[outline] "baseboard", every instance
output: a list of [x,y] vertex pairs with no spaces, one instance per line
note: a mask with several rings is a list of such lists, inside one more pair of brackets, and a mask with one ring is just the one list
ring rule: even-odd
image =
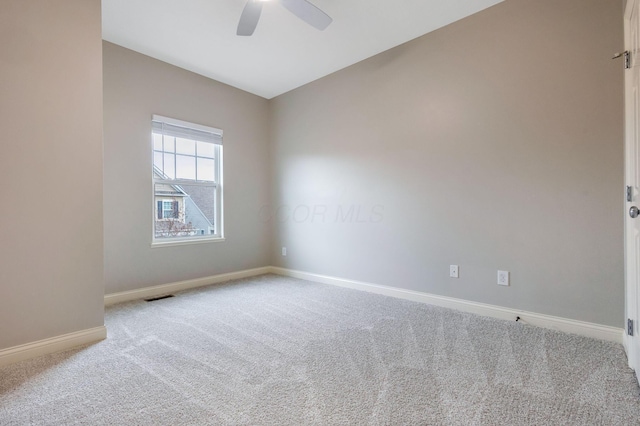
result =
[[270,267],[269,272],[281,275],[327,284],[374,293],[443,307],[490,317],[514,321],[519,316],[523,323],[545,328],[623,344],[624,329],[559,317],[523,311],[497,306],[437,295],[357,281],[322,275],[276,267]]
[[541,327],[624,344],[624,330],[620,328],[519,310],[415,291],[346,279],[270,266],[258,268],[200,278],[105,295],[104,300],[106,306],[123,302],[159,296],[181,291],[248,277],[271,273],[327,284],[369,292],[438,306],[505,320],[514,320],[519,316],[524,323]]
[[5,349],[0,351],[0,367],[17,362],[56,352],[67,350],[82,345],[97,342],[107,337],[106,326],[101,326],[67,334]]
[[168,294],[180,291],[191,289],[243,278],[265,274],[270,272],[270,267],[262,267],[251,269],[194,279],[154,286],[128,291],[109,294],[104,296],[105,307],[123,302],[149,298]]

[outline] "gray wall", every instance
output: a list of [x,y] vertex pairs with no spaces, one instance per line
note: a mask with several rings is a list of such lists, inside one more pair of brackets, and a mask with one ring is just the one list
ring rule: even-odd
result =
[[[104,185],[106,293],[111,293],[268,265],[269,261],[269,224],[260,217],[259,210],[269,200],[268,145],[268,102],[264,99],[104,41]],[[219,128],[224,131],[224,212],[226,241],[222,242],[157,248],[151,248],[153,207],[151,181],[151,117],[153,113]]]
[[0,16],[0,135],[2,150],[0,157],[0,197],[2,208],[0,224],[0,349],[103,325],[102,134],[102,98],[101,9],[99,0],[3,0]]
[[[623,319],[623,74],[620,62],[610,60],[612,53],[623,49],[622,3],[605,0],[510,0],[272,100],[271,111],[275,235],[271,249],[273,265],[621,327]],[[496,270],[510,270],[512,287],[496,286]],[[448,278],[448,264],[460,264],[460,279]],[[288,257],[280,256],[280,246],[288,246]]]

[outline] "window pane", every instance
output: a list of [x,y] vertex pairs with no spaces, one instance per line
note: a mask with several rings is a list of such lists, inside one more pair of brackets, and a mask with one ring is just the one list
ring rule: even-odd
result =
[[190,155],[195,155],[195,141],[180,138],[176,138],[176,153]]
[[161,151],[163,150],[162,143],[162,135],[157,133],[153,133],[153,144],[154,150]]
[[185,204],[186,194],[177,186],[166,184],[155,184],[155,192],[154,203],[156,210],[154,225],[155,230],[154,234],[156,238],[170,238],[194,235],[190,225],[185,219]]
[[190,185],[155,184],[154,206],[160,211],[156,211],[156,218],[154,222],[155,238],[170,238],[211,235],[215,233],[216,191],[214,186]]
[[196,158],[194,157],[180,155],[176,155],[176,179],[191,179],[195,180],[196,176],[195,169],[196,164],[195,162]]
[[214,186],[191,185],[181,185],[182,190],[189,196],[185,200],[185,221],[192,224],[197,231],[197,235],[209,235],[215,233],[216,201],[216,190]]
[[161,173],[163,170],[163,165],[162,160],[163,154],[159,152],[154,152],[154,165]]
[[197,180],[204,181],[215,181],[215,162],[213,159],[203,158],[197,158]]
[[164,151],[167,152],[175,152],[175,138],[173,137],[168,136],[164,136]]
[[163,173],[164,171],[165,178],[170,179],[175,179],[175,177],[174,154],[169,154],[165,153],[164,156],[164,168]]
[[214,144],[210,143],[202,142],[198,141],[197,144],[197,155],[200,157],[204,157],[213,158],[215,155],[215,148]]
[[165,219],[178,219],[179,217],[179,213],[176,209],[180,207],[180,202],[176,201],[177,202],[170,201],[167,201],[163,202],[163,211],[162,218]]

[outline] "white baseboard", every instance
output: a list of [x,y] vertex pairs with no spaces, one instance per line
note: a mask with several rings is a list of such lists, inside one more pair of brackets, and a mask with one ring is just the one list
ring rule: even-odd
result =
[[277,274],[327,284],[374,293],[438,306],[495,318],[514,321],[519,316],[522,322],[531,325],[618,343],[623,343],[624,329],[586,322],[508,308],[437,295],[357,281],[322,275],[276,267],[270,267],[269,272]]
[[541,327],[624,344],[624,330],[620,328],[519,310],[415,291],[340,278],[271,266],[257,268],[200,278],[105,295],[104,299],[107,306],[123,302],[160,296],[176,292],[248,277],[271,273],[298,278],[321,283],[339,286],[419,302],[505,320],[515,320],[518,315],[523,323]]
[[222,274],[201,278],[154,286],[128,291],[109,294],[104,296],[105,306],[109,306],[115,304],[130,301],[155,297],[169,294],[180,291],[206,286],[232,280],[265,274],[270,272],[270,267],[261,267],[258,268]]
[[17,362],[48,354],[62,351],[86,344],[97,342],[106,338],[107,331],[105,326],[101,326],[67,334],[5,349],[0,351],[0,367]]

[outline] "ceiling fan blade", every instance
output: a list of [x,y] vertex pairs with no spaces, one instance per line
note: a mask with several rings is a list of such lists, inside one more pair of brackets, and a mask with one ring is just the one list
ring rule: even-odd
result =
[[333,19],[324,12],[306,0],[280,0],[281,4],[292,13],[310,25],[322,31],[327,28]]
[[262,1],[256,0],[248,0],[244,8],[238,24],[237,31],[237,36],[251,36],[253,33],[258,23],[260,16],[262,8]]

